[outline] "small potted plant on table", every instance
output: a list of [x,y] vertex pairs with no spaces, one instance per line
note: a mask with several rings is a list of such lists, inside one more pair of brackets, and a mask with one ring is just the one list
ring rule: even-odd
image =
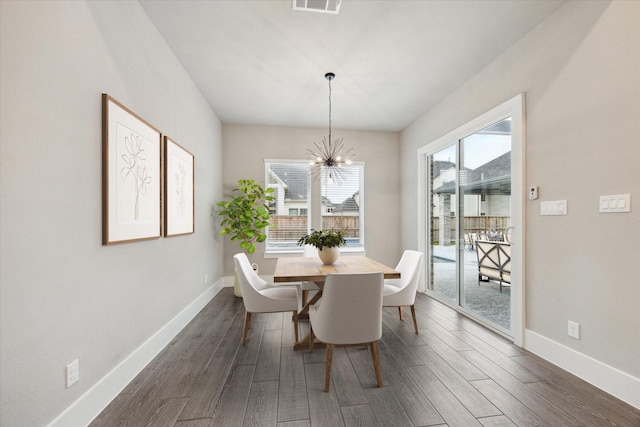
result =
[[346,241],[340,230],[313,230],[308,234],[300,238],[298,242],[298,246],[307,245],[312,245],[318,249],[318,255],[324,264],[330,265],[336,261],[339,255],[339,247],[346,246]]

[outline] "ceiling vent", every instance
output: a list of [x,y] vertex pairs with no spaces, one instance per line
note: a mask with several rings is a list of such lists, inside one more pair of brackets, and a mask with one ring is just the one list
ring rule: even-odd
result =
[[300,11],[322,12],[323,13],[338,14],[342,0],[292,0],[293,7],[292,5],[293,10]]

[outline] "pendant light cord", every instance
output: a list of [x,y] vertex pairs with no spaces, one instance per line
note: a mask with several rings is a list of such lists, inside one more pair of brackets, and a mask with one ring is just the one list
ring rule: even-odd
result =
[[332,142],[331,132],[332,124],[332,112],[331,93],[331,78],[328,79],[329,83],[329,144],[333,143]]

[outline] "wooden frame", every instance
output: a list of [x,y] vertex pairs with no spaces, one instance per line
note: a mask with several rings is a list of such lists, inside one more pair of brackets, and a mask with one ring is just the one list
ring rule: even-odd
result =
[[165,226],[164,235],[168,237],[194,233],[194,155],[169,138],[164,136],[164,146],[165,172],[164,176],[165,202],[164,206],[165,216]]
[[107,94],[102,94],[103,116],[103,245],[160,238],[162,229],[161,210],[161,175],[162,135],[157,129]]

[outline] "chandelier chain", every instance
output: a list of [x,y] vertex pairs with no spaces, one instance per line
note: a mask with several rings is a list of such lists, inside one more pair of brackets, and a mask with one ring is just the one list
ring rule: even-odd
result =
[[332,122],[332,111],[331,92],[331,80],[333,79],[328,79],[329,83],[329,144],[331,144],[332,140],[331,134]]

